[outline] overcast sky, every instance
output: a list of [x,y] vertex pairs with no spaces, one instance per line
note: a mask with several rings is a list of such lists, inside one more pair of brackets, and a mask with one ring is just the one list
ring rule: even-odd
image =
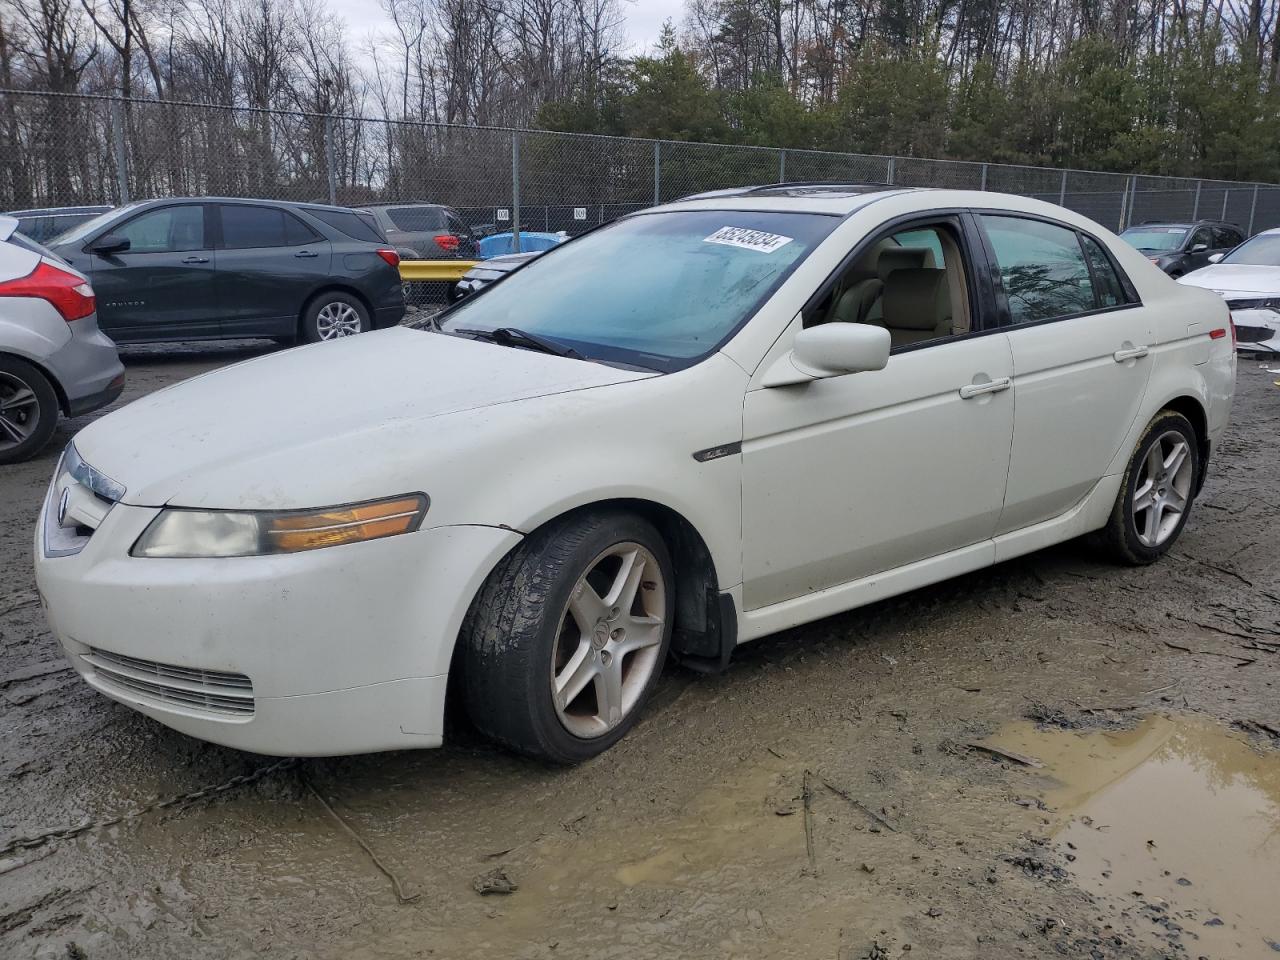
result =
[[[665,18],[671,18],[678,26],[683,7],[683,0],[623,0],[624,26],[628,40],[628,48],[620,52],[627,56],[641,53],[655,45]],[[391,31],[390,22],[375,0],[327,0],[328,7],[347,22],[349,39],[361,39],[371,33],[379,34]]]

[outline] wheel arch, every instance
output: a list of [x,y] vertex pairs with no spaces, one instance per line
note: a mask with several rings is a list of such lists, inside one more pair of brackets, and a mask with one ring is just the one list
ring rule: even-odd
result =
[[1209,429],[1207,412],[1199,399],[1189,394],[1182,394],[1168,400],[1160,407],[1179,413],[1190,422],[1196,434],[1199,465],[1194,490],[1198,493],[1202,487],[1205,479],[1210,451]]
[[37,359],[27,355],[6,350],[0,352],[0,357],[6,357],[24,362],[31,366],[45,378],[51,386],[56,396],[60,412],[64,416],[70,416],[70,408],[69,399],[61,382],[48,368]]

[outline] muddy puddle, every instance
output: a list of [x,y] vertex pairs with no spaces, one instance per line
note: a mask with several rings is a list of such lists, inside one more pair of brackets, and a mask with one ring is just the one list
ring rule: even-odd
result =
[[1043,772],[1054,780],[1041,795],[1048,809],[1054,845],[1080,888],[1118,903],[1132,923],[1132,935],[1185,949],[1185,956],[1229,960],[1274,960],[1280,956],[1280,754],[1262,753],[1217,723],[1190,717],[1152,717],[1127,730],[1078,733],[1021,723],[1005,729],[988,743],[1044,762]]

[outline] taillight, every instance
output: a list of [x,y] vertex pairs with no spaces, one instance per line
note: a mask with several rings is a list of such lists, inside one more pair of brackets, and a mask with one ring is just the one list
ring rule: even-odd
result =
[[62,269],[45,259],[41,259],[34,270],[26,276],[0,283],[0,297],[26,297],[42,299],[50,303],[66,322],[70,322],[89,316],[96,310],[96,299],[91,285],[79,276]]
[[1229,319],[1228,321],[1231,337],[1232,346],[1233,350],[1238,346],[1238,338],[1237,329],[1233,317],[1229,315]]
[[458,236],[446,233],[434,236],[434,241],[439,248],[447,252],[455,252],[458,250],[460,241]]
[[400,263],[400,257],[394,249],[383,248],[377,250],[377,255],[392,267],[398,267]]

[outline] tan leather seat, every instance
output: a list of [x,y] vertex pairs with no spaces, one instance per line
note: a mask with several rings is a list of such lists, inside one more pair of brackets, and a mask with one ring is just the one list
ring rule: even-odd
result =
[[952,311],[945,270],[912,267],[893,270],[888,274],[882,298],[883,324],[889,329],[894,347],[950,336],[952,332]]

